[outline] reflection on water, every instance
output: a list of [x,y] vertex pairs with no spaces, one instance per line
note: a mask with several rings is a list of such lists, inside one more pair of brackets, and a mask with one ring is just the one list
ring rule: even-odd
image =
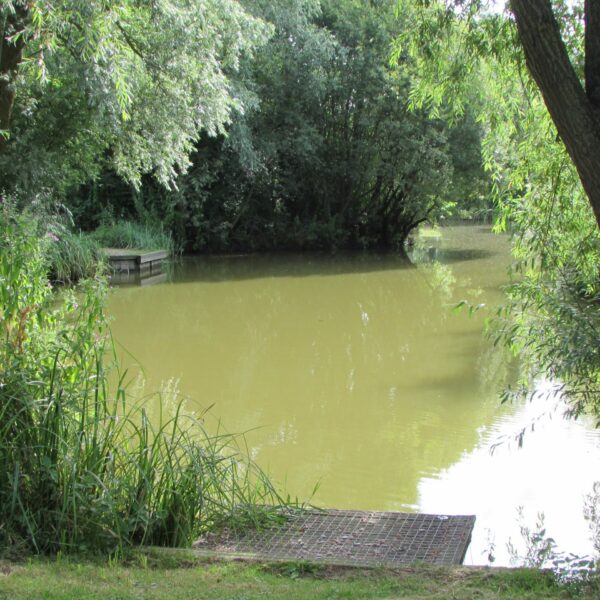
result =
[[[499,302],[509,260],[507,240],[475,227],[446,228],[443,238],[418,245],[409,259],[393,255],[345,254],[334,256],[302,255],[187,258],[171,272],[168,282],[143,289],[134,287],[115,289],[110,302],[115,337],[146,370],[149,389],[157,389],[163,379],[180,378],[180,391],[190,398],[187,406],[199,410],[214,403],[211,412],[231,431],[245,431],[252,456],[294,495],[304,498],[321,482],[313,502],[322,506],[379,510],[431,510],[462,513],[476,512],[484,525],[494,521],[495,505],[505,504],[499,493],[483,507],[475,502],[482,478],[474,465],[466,480],[453,473],[464,464],[485,464],[486,474],[498,472],[498,480],[505,476],[499,452],[491,458],[486,447],[503,425],[519,419],[519,409],[498,406],[497,389],[512,376],[502,352],[482,339],[483,313],[471,317],[451,311],[460,300],[493,305]],[[549,494],[556,483],[546,477],[543,489]],[[540,462],[547,460],[543,443],[538,450]],[[566,435],[583,436],[565,426]],[[510,488],[514,477],[499,486]]]
[[[600,437],[590,421],[564,421],[561,408],[552,411],[548,398],[540,397],[532,403],[520,407],[512,414],[502,416],[495,420],[491,427],[481,429],[479,442],[474,449],[466,453],[451,467],[422,478],[419,484],[419,508],[425,512],[466,512],[477,515],[477,525],[466,561],[473,564],[485,563],[490,543],[494,543],[497,564],[509,564],[506,542],[510,540],[523,547],[517,520],[517,507],[524,507],[526,524],[533,528],[538,511],[544,513],[547,535],[553,537],[562,550],[593,554],[593,547],[582,511],[585,494],[589,494],[599,475],[597,468],[600,463]],[[523,447],[519,448],[514,436],[529,422],[536,426],[525,434]],[[501,442],[491,454],[490,449],[497,442]],[[468,489],[468,496],[463,493],[463,489]]]

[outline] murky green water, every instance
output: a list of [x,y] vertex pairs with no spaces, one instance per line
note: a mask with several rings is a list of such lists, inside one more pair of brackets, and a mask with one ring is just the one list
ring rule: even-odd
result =
[[527,439],[524,452],[506,443],[492,456],[488,449],[502,434],[509,437],[544,407],[499,407],[497,391],[517,370],[481,334],[486,310],[472,316],[451,311],[460,299],[493,307],[499,302],[509,260],[508,241],[480,227],[445,228],[442,239],[428,239],[414,251],[411,262],[393,255],[298,255],[186,258],[161,285],[115,288],[110,303],[115,338],[131,355],[123,354],[125,363],[144,365],[148,389],[158,389],[163,381],[176,378],[190,410],[207,408],[231,432],[249,431],[246,436],[252,457],[292,494],[304,499],[320,484],[312,502],[325,507],[478,514],[478,524],[468,561],[484,564],[489,540],[495,541],[497,561],[506,563],[505,540],[515,534],[515,507],[524,505],[532,522],[538,509],[546,512],[549,529],[570,550],[585,550],[587,533],[581,514],[582,494],[589,492],[600,461],[600,437],[586,422],[566,425],[559,419],[543,421]]

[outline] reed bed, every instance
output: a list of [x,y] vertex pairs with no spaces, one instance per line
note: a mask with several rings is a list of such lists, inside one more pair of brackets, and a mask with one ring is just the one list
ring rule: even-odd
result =
[[129,221],[117,221],[117,222],[102,225],[91,234],[94,239],[101,245],[107,247],[145,249],[151,250],[162,249],[167,250],[171,256],[176,253],[175,244],[170,234],[166,232],[158,226],[154,225],[142,224]]
[[48,276],[53,282],[68,285],[75,283],[82,279],[94,277],[99,269],[104,268],[106,260],[99,243],[87,234],[70,232],[64,229],[57,234],[50,232],[46,234],[48,241],[45,245],[45,254],[48,270]]
[[57,295],[49,285],[45,257],[50,240],[36,236],[36,225],[5,210],[0,208],[0,507],[0,545],[4,553],[53,553],[59,551],[91,551],[116,552],[138,544],[186,546],[202,532],[223,526],[255,526],[279,516],[279,509],[286,504],[264,473],[249,458],[234,436],[208,433],[199,420],[177,408],[168,416],[150,419],[143,405],[130,401],[124,375],[119,375],[110,334],[104,312],[106,281],[99,275]]

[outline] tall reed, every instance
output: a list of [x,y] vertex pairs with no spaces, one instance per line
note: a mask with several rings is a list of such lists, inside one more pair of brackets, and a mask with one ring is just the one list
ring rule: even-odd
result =
[[71,284],[85,278],[94,277],[99,268],[103,267],[106,260],[99,243],[88,234],[74,233],[63,227],[58,233],[50,232],[45,233],[48,239],[45,245],[45,254],[49,276],[52,281],[62,284]]
[[161,249],[167,250],[171,256],[177,252],[173,238],[158,225],[152,225],[137,223],[129,221],[118,221],[113,223],[101,225],[96,231],[91,234],[94,239],[100,244],[106,247],[146,249],[150,250]]
[[[56,295],[48,282],[44,259],[46,239],[37,238],[35,224],[0,207],[0,507],[0,543],[5,551],[54,552],[60,550],[98,550],[111,552],[134,544],[187,545],[203,531],[225,524],[258,523],[274,514],[285,503],[262,471],[236,446],[234,437],[208,434],[197,420],[177,408],[172,416],[151,420],[143,406],[129,402],[123,376],[115,376],[114,352],[104,313],[105,280],[100,276]],[[117,379],[113,392],[108,382]]]

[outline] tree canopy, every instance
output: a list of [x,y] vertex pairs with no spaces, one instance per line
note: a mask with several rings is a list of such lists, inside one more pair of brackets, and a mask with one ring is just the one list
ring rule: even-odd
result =
[[[454,110],[460,112],[464,105],[464,84],[481,71],[476,67],[481,59],[494,59],[501,72],[508,65],[517,69],[518,75],[522,77],[524,62],[539,91],[555,127],[577,171],[600,228],[600,79],[600,5],[592,0],[580,0],[568,3],[563,0],[510,0],[505,3],[506,18],[489,12],[490,6],[499,3],[480,0],[399,0],[401,14],[412,16],[418,24],[417,33],[403,38],[400,45],[416,56],[420,54],[428,76],[424,77],[425,84],[416,95],[419,105],[430,103],[439,106],[442,101],[450,101]],[[483,80],[483,87],[491,83],[488,78]]]
[[[267,44],[242,60],[230,79],[232,89],[246,109],[234,112],[224,135],[205,137],[195,146],[190,171],[177,180],[177,190],[166,191],[148,181],[141,194],[133,193],[107,172],[86,191],[76,211],[93,219],[103,219],[106,212],[119,211],[125,216],[161,218],[191,250],[236,250],[285,248],[400,247],[410,231],[420,222],[446,214],[456,203],[479,202],[485,193],[486,178],[480,167],[480,127],[469,113],[451,129],[442,119],[431,119],[426,110],[414,112],[408,109],[410,83],[415,74],[408,62],[399,69],[389,66],[390,45],[407,24],[396,19],[393,2],[364,3],[353,0],[338,2],[307,0],[264,2],[244,0],[244,9],[272,25],[274,32]],[[109,196],[121,199],[118,208]]]
[[[228,72],[237,69],[241,56],[250,53],[266,41],[271,28],[244,10],[236,0],[156,0],[145,2],[134,0],[109,1],[103,0],[0,0],[2,43],[0,58],[0,157],[3,180],[30,186],[32,180],[53,188],[89,180],[107,164],[127,180],[139,186],[141,174],[152,172],[166,186],[189,167],[188,156],[202,131],[212,136],[223,131],[233,109],[244,108],[231,88]],[[19,169],[10,167],[19,156]]]

